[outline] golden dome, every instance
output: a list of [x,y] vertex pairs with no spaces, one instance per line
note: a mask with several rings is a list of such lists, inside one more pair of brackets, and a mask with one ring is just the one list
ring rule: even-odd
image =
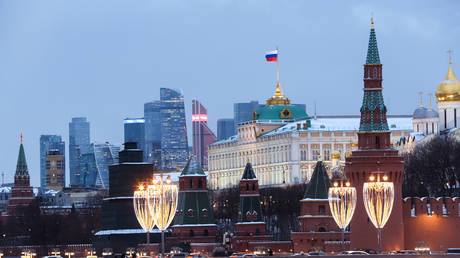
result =
[[290,105],[290,101],[282,92],[280,84],[278,83],[275,92],[273,96],[267,100],[266,105],[266,106],[277,105]]
[[332,153],[331,156],[332,159],[340,159],[341,157],[340,153],[338,152],[334,153]]
[[441,82],[438,86],[436,90],[436,97],[439,102],[450,101],[460,101],[460,82],[456,77],[452,69],[452,63],[450,60],[449,65],[449,67],[448,72],[444,81]]

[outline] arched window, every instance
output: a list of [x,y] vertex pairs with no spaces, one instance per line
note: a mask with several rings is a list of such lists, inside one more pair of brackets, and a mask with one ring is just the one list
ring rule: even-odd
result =
[[190,179],[190,188],[193,188],[193,181],[194,180]]
[[208,213],[208,210],[204,208],[203,210],[202,208],[202,211],[203,217],[207,217]]
[[187,214],[189,217],[193,217],[194,215],[193,209],[188,209]]
[[249,185],[250,184],[246,183],[246,190],[249,191]]
[[198,183],[198,188],[200,188],[200,190],[203,186],[203,182],[201,178]]
[[252,186],[252,191],[255,191],[256,189],[255,190],[256,186],[255,188],[255,183],[253,183]]
[[378,150],[380,147],[380,139],[377,135],[375,139],[376,147]]
[[209,233],[208,229],[205,229],[204,232],[204,236],[208,236],[209,234]]

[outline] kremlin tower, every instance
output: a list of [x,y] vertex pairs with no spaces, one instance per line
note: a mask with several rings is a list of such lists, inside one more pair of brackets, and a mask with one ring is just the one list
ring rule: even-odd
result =
[[16,170],[14,178],[14,185],[11,191],[11,198],[7,207],[7,215],[14,216],[22,215],[18,209],[28,206],[32,201],[34,199],[33,190],[30,184],[30,176],[28,170],[22,139],[22,133],[21,135],[21,140],[18,158]]
[[352,152],[351,156],[346,158],[346,165],[345,169],[346,175],[352,186],[357,188],[357,203],[355,213],[350,225],[351,235],[351,250],[359,248],[370,248],[378,251],[377,231],[368,217],[363,202],[363,183],[368,182],[371,174],[376,173],[382,173],[387,176],[389,181],[394,182],[394,201],[393,210],[387,224],[382,230],[382,251],[399,250],[404,248],[404,231],[402,211],[402,184],[404,169],[404,161],[396,149],[392,148],[390,141],[390,131],[387,122],[386,112],[387,112],[382,93],[382,65],[380,61],[373,20],[372,22],[366,61],[364,65],[364,94],[361,110],[361,117],[358,135],[358,150]]

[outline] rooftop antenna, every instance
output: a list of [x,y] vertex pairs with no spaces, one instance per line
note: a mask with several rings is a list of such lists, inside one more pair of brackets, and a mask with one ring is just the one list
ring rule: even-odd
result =
[[4,179],[5,173],[3,172],[1,173],[2,179],[2,186],[4,186]]

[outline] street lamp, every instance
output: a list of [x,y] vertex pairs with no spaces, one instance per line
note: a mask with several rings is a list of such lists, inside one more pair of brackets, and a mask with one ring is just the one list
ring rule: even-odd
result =
[[328,197],[330,209],[334,219],[340,229],[342,229],[342,251],[346,250],[345,249],[344,233],[346,228],[350,223],[354,213],[356,205],[357,198],[356,189],[355,187],[351,187],[349,182],[346,182],[344,187],[343,181],[340,181],[340,187],[338,182],[335,182],[332,187],[329,188]]
[[363,199],[366,211],[370,219],[378,231],[378,236],[379,254],[382,250],[381,229],[384,227],[388,220],[392,211],[394,200],[394,186],[393,182],[387,182],[388,178],[385,174],[383,177],[381,182],[380,175],[382,173],[376,173],[376,176],[372,175],[368,179],[372,182],[365,182],[363,186]]
[[136,217],[143,230],[146,231],[147,237],[147,244],[151,243],[150,242],[149,232],[153,229],[155,225],[153,217],[148,206],[148,193],[147,189],[145,189],[143,185],[140,185],[137,191],[134,192],[133,200],[133,204],[135,212]]
[[169,175],[164,181],[162,173],[159,180],[155,177],[153,177],[153,184],[148,186],[148,206],[153,217],[156,225],[161,232],[161,246],[162,258],[164,255],[164,232],[171,223],[175,215],[177,207],[178,193],[178,189],[177,185],[173,184]]
[[65,252],[65,256],[68,256],[66,257],[71,258],[71,256],[75,255],[75,253],[70,251],[66,251],[68,252]]
[[87,254],[86,258],[97,258],[96,251],[94,250],[89,250],[87,253]]

